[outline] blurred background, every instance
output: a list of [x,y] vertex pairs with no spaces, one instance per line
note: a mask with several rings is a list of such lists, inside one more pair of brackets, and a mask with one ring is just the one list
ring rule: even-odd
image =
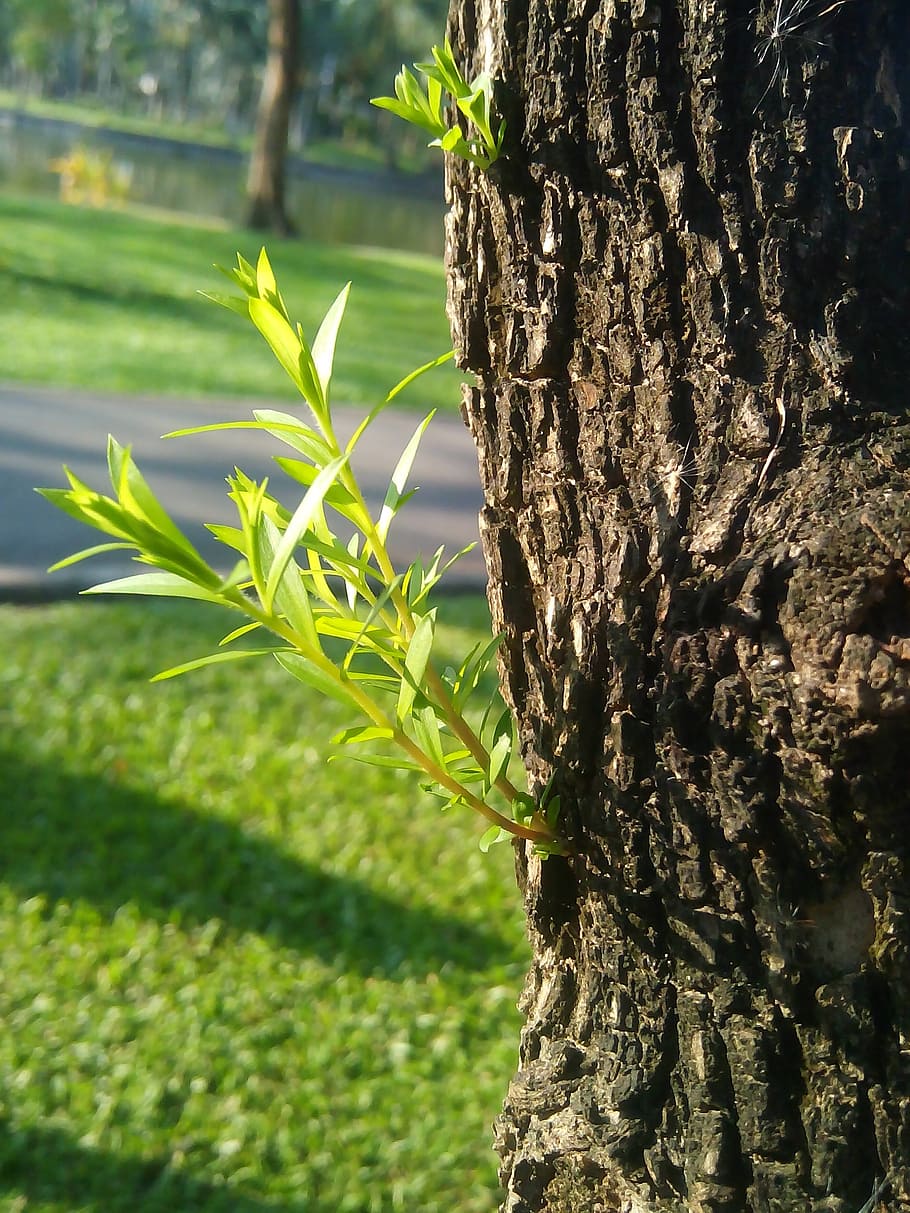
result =
[[[109,202],[124,197],[172,210],[239,220],[244,214],[244,161],[253,143],[266,66],[270,17],[273,38],[292,40],[295,52],[286,123],[288,211],[309,237],[441,252],[441,163],[429,159],[419,132],[369,105],[370,97],[389,92],[400,64],[424,57],[443,32],[446,4],[437,0],[228,0],[6,0],[0,8],[0,168],[6,187],[47,194],[58,188]],[[380,208],[374,204],[377,187],[391,196]]]
[[[442,161],[413,130],[367,104],[444,35],[445,0],[3,0],[0,9],[0,594],[0,1024],[0,1212],[33,1213],[493,1213],[498,1196],[490,1128],[515,1062],[526,946],[509,847],[479,854],[480,823],[441,814],[412,778],[329,758],[331,735],[351,722],[271,665],[217,668],[150,686],[155,671],[209,651],[230,623],[194,604],[103,603],[9,592],[1,570],[27,558],[51,509],[29,487],[59,481],[62,457],[104,449],[93,428],[98,398],[123,441],[161,433],[159,401],[238,416],[237,399],[288,402],[285,378],[251,327],[197,295],[223,285],[211,268],[267,244],[287,302],[309,333],[347,278],[355,284],[336,362],[336,401],[368,408],[408,371],[448,348],[442,269]],[[442,600],[442,663],[456,663],[490,628],[482,593]],[[401,397],[403,409],[437,408],[456,426],[460,378],[449,366]],[[211,474],[201,454],[190,474]]]

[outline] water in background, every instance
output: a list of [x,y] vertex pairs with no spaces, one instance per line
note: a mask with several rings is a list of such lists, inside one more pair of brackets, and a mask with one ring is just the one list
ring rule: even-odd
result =
[[[0,189],[50,196],[59,195],[59,180],[48,164],[79,146],[110,152],[129,180],[129,200],[175,211],[220,217],[237,224],[242,218],[246,161],[227,152],[203,150],[176,142],[152,141],[124,135],[110,134],[50,121],[21,124],[10,115],[0,115]],[[380,189],[378,181],[367,176],[335,172],[314,166],[305,169],[306,177],[292,171],[288,179],[288,207],[302,237],[329,243],[360,244],[442,255],[444,205],[416,184],[411,194]]]

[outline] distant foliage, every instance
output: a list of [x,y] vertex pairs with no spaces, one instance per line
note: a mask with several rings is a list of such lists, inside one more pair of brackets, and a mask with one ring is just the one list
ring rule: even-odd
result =
[[[0,5],[0,86],[19,94],[95,103],[125,115],[147,115],[169,121],[211,122],[233,135],[252,131],[266,47],[266,5],[263,0],[126,0],[4,0]],[[291,146],[322,138],[374,141],[380,132],[388,159],[408,150],[407,141],[368,106],[369,99],[395,71],[403,55],[417,55],[445,21],[447,0],[301,0],[300,97],[292,122]]]
[[94,151],[78,144],[67,155],[51,161],[48,167],[59,176],[61,201],[73,204],[86,204],[99,207],[127,202],[131,181],[131,167],[114,161],[111,153]]

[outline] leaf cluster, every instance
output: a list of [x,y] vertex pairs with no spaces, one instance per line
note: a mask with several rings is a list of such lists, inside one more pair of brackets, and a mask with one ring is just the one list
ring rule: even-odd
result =
[[[170,438],[221,429],[250,428],[265,431],[293,453],[275,456],[280,470],[304,487],[299,504],[291,511],[269,492],[269,478],[257,482],[236,468],[227,481],[238,525],[209,525],[210,532],[233,553],[234,567],[225,578],[209,566],[168,515],[137,468],[129,450],[110,437],[107,456],[113,496],[96,492],[65,468],[70,488],[40,490],[55,506],[110,536],[112,541],[83,550],[54,566],[59,568],[98,553],[126,549],[153,570],[95,586],[89,593],[136,594],[194,599],[221,604],[244,619],[223,638],[218,649],[160,673],[164,679],[210,665],[271,656],[292,676],[355,712],[362,720],[335,737],[359,762],[419,771],[446,808],[467,805],[491,823],[482,845],[515,835],[533,841],[543,853],[560,849],[553,822],[553,802],[542,808],[512,784],[508,770],[517,745],[512,718],[495,693],[485,705],[474,705],[483,676],[494,661],[499,640],[476,646],[458,668],[439,673],[431,660],[437,619],[428,595],[459,554],[444,562],[442,547],[427,564],[419,558],[401,573],[394,568],[386,544],[395,516],[412,495],[407,486],[412,466],[432,412],[420,422],[394,468],[378,518],[371,515],[350,462],[362,434],[407,384],[452,356],[449,352],[404,378],[364,419],[343,448],[333,426],[330,393],[336,343],[350,288],[345,286],[327,312],[311,344],[290,317],[264,249],[255,266],[241,257],[227,274],[242,294],[209,296],[252,321],[308,405],[311,423],[272,409],[255,409],[252,421],[233,421],[174,432]],[[477,712],[482,720],[477,730],[468,722]]]
[[[448,151],[486,170],[499,158],[505,135],[505,121],[501,120],[494,134],[492,119],[492,81],[488,73],[481,73],[470,82],[466,80],[455,62],[450,44],[447,39],[442,47],[433,46],[431,62],[415,63],[413,68],[425,78],[425,90],[413,72],[403,65],[394,82],[395,96],[374,98],[370,104],[391,112],[428,132],[433,138],[428,146]],[[445,106],[446,101],[453,102],[457,110],[467,122],[468,134],[456,123],[450,124]]]

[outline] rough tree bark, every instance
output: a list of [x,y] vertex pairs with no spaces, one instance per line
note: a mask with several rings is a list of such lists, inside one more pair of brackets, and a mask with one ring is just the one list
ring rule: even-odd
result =
[[535,956],[524,994],[520,1065],[496,1131],[508,1213],[636,1211],[857,1213],[886,1174],[881,1208],[910,1211],[910,794],[910,557],[908,385],[910,6],[898,0],[565,0],[453,0],[449,34],[467,70],[490,69],[508,125],[507,157],[485,176],[463,163],[449,166],[449,312],[462,365],[477,374],[464,408],[479,454],[486,504],[481,518],[495,628],[504,630],[504,685],[518,716],[526,760],[537,787],[555,770],[575,854],[565,859],[518,858]]
[[246,223],[255,229],[270,230],[282,235],[291,235],[295,228],[287,213],[285,195],[285,172],[290,114],[298,86],[300,27],[300,0],[268,0],[267,56],[258,108],[253,147],[248,171]]

